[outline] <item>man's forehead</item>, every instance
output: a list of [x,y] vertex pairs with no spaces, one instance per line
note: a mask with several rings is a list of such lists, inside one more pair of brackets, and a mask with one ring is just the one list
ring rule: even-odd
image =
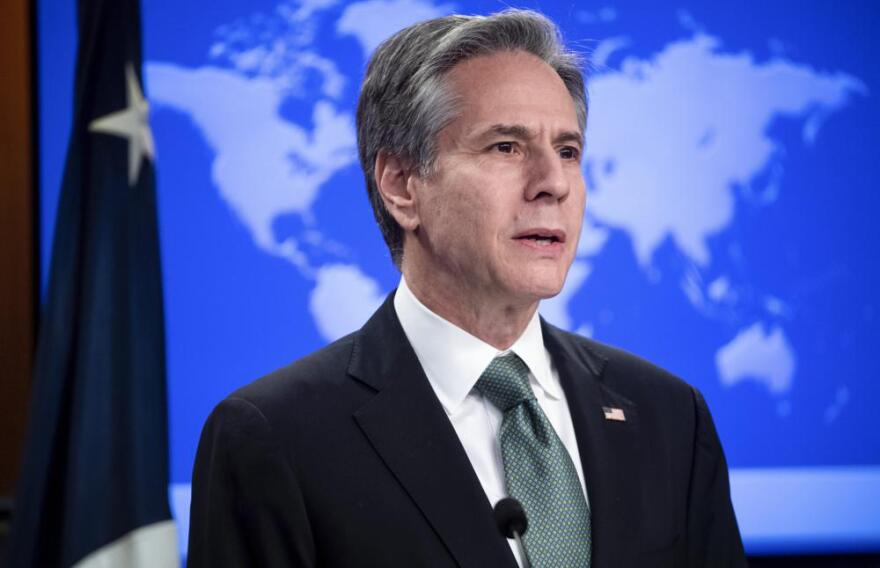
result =
[[552,136],[564,131],[580,131],[574,100],[562,80],[553,68],[534,55],[520,51],[504,51],[476,57],[458,64],[446,75],[447,87],[452,89],[458,108],[458,117],[468,123],[468,133],[508,129],[510,133],[526,137],[548,129],[552,130]]

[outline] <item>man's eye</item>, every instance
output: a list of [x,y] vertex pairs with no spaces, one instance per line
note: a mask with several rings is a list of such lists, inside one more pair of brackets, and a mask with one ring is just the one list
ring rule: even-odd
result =
[[560,151],[560,155],[563,159],[570,160],[578,160],[580,153],[578,149],[574,147],[569,146],[567,147],[563,147]]
[[500,152],[508,154],[514,152],[514,144],[511,142],[502,142],[494,145],[495,149],[496,149]]

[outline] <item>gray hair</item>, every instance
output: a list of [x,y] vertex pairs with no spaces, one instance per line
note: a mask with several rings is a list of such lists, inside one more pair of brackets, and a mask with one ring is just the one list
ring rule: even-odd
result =
[[357,113],[357,129],[359,156],[366,180],[368,195],[377,221],[395,264],[399,268],[402,260],[404,231],[385,207],[374,176],[376,160],[380,151],[385,151],[426,177],[432,173],[436,155],[437,134],[455,118],[457,112],[455,96],[444,83],[444,75],[463,60],[502,51],[523,51],[533,54],[554,69],[562,80],[573,100],[581,133],[586,129],[587,103],[580,58],[564,48],[559,31],[555,24],[541,14],[526,10],[506,10],[489,16],[468,16],[454,15],[430,20],[405,28],[380,45],[370,60],[359,98]]

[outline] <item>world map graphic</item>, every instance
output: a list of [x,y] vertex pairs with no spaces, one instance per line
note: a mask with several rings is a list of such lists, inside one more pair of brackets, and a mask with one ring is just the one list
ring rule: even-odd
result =
[[[601,327],[616,318],[613,303],[593,313],[583,310],[583,292],[593,274],[614,260],[608,245],[613,234],[627,242],[639,277],[652,285],[666,286],[702,318],[726,329],[726,341],[693,355],[712,362],[716,380],[726,387],[753,380],[779,401],[778,414],[790,412],[786,397],[796,385],[799,355],[788,328],[796,301],[772,289],[762,289],[744,277],[734,246],[727,250],[712,246],[712,240],[735,232],[737,207],[776,208],[787,165],[784,145],[769,132],[770,125],[783,120],[800,129],[802,144],[808,148],[822,135],[822,125],[858,98],[869,96],[869,88],[858,78],[841,71],[822,71],[781,56],[758,62],[748,51],[726,52],[721,38],[679,13],[679,36],[646,58],[628,54],[626,35],[597,40],[590,46],[590,110],[584,171],[590,192],[582,239],[565,288],[559,296],[542,304],[542,315],[555,325],[602,340]],[[219,27],[202,65],[188,66],[166,61],[149,61],[145,71],[154,113],[183,112],[204,139],[212,154],[204,165],[218,194],[261,252],[287,261],[310,288],[304,300],[311,321],[324,341],[332,341],[358,328],[390,292],[389,284],[372,277],[349,240],[357,237],[326,226],[335,220],[317,217],[314,204],[338,193],[338,173],[358,169],[353,102],[364,63],[379,43],[407,24],[460,10],[461,6],[413,0],[369,0],[340,7],[328,0],[279,5],[271,12],[254,14]],[[361,61],[334,58],[337,44],[353,37],[361,48]],[[831,419],[848,398],[844,384],[829,403],[825,418]],[[575,17],[583,21],[614,20],[617,14],[610,9],[594,14],[584,11]],[[678,269],[667,269],[656,259],[662,250],[677,256]],[[293,105],[305,120],[294,120],[285,110]],[[644,326],[655,320],[649,312],[642,314]]]
[[[880,279],[875,259],[880,233],[874,220],[880,209],[876,181],[876,74],[868,71],[863,44],[850,42],[855,24],[840,28],[827,13],[804,11],[792,22],[787,8],[751,4],[741,12],[763,10],[761,18],[738,18],[738,9],[693,1],[674,4],[621,2],[533,5],[559,24],[567,44],[586,57],[590,107],[583,170],[589,192],[582,236],[563,291],[540,305],[543,317],[557,326],[634,352],[666,368],[699,388],[708,400],[738,488],[752,483],[752,471],[880,466],[880,441],[865,440],[864,431],[880,431],[880,419],[866,401],[879,401],[876,292]],[[508,7],[502,3],[413,0],[262,1],[179,4],[174,11],[144,2],[144,81],[155,139],[166,308],[174,513],[185,536],[191,468],[202,424],[213,406],[232,390],[359,328],[399,281],[370,210],[358,161],[354,114],[367,58],[384,39],[413,22],[453,13],[484,14]],[[747,545],[754,546],[776,522],[771,516],[759,529],[740,516]]]

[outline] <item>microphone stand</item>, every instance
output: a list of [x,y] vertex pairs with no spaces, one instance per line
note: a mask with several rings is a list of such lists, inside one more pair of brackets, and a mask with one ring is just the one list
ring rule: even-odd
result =
[[527,554],[521,539],[520,533],[515,530],[513,532],[513,536],[516,543],[523,563],[522,568],[532,568]]

